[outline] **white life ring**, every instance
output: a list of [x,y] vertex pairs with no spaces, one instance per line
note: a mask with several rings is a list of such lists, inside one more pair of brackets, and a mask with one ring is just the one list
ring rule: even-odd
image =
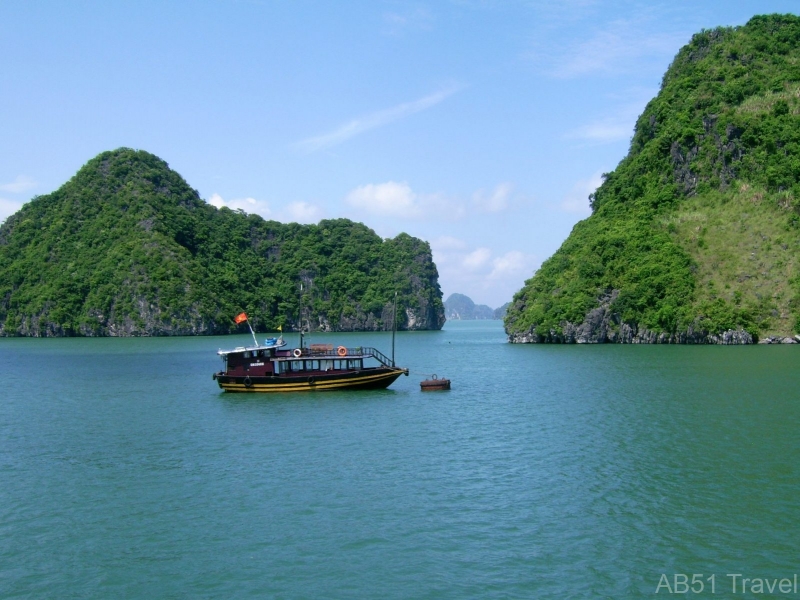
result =
[[299,348],[295,348],[293,351],[293,356],[297,358],[301,357],[302,355],[302,350]]

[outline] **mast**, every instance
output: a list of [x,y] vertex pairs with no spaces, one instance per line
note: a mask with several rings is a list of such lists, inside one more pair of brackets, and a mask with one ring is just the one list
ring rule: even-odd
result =
[[395,337],[397,325],[396,317],[397,301],[397,291],[395,291],[394,300],[393,320],[392,343],[392,366],[395,367]]
[[302,322],[303,310],[303,284],[301,280],[300,285],[299,303],[298,312],[298,319],[299,339],[300,337],[299,346],[302,349],[304,346],[304,334]]

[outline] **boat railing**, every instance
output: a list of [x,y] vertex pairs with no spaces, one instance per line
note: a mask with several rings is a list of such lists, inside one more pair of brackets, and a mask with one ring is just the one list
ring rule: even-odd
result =
[[319,344],[314,344],[309,347],[303,349],[302,356],[308,356],[316,358],[329,359],[360,358],[373,357],[384,366],[393,367],[392,360],[375,348],[371,347],[349,347],[340,346],[335,348],[331,345]]
[[363,355],[373,357],[385,366],[390,367],[394,366],[389,358],[385,355],[376,349],[371,347],[363,347],[361,349]]

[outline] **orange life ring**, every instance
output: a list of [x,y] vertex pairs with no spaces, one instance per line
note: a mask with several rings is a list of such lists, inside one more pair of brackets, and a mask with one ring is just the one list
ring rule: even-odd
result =
[[339,346],[337,349],[337,355],[343,357],[347,355],[347,351],[346,347],[342,346]]
[[299,348],[295,348],[293,351],[293,356],[297,358],[301,357],[302,353],[302,350]]

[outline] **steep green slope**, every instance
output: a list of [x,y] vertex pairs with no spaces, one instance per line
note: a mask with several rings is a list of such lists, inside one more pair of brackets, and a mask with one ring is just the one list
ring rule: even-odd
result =
[[224,333],[238,330],[231,317],[245,309],[260,330],[309,326],[313,329],[369,330],[391,328],[391,304],[395,289],[398,293],[398,328],[439,329],[445,320],[437,274],[428,244],[405,234],[384,241],[366,226],[341,219],[307,226],[280,223],[208,205],[163,160],[143,151],[123,149],[101,154],[86,164],[69,182],[51,194],[33,199],[0,227],[0,335],[172,335]]
[[787,336],[800,329],[800,44],[800,18],[792,15],[755,16],[744,26],[703,31],[678,53],[663,79],[661,90],[638,119],[629,153],[590,198],[594,214],[577,225],[563,245],[517,293],[504,321],[510,341],[742,343],[772,336]]

